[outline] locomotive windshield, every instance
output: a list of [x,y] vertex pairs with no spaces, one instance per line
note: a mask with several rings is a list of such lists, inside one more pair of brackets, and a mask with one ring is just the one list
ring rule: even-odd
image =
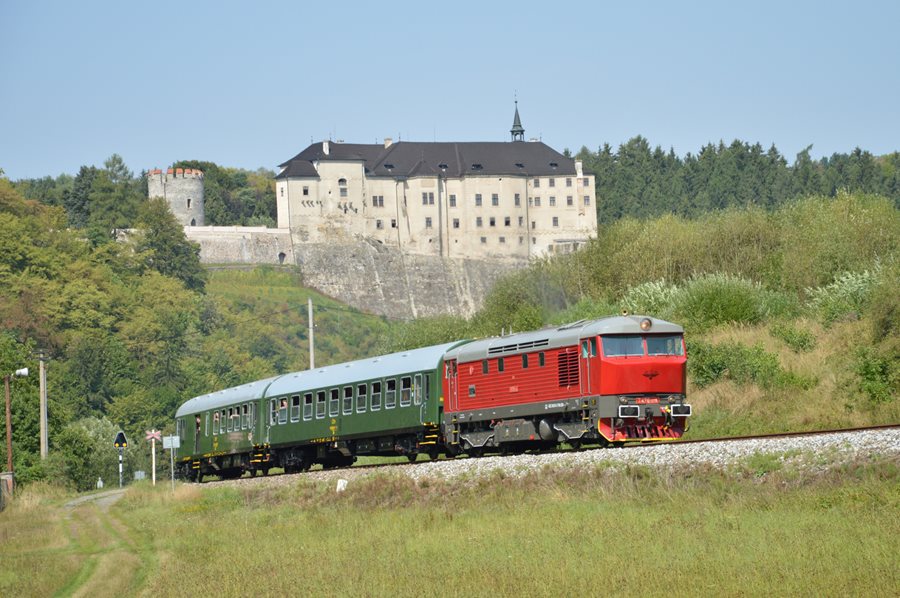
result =
[[608,357],[625,356],[643,356],[644,352],[642,338],[640,335],[623,335],[621,336],[602,336],[603,354]]
[[683,344],[681,335],[665,335],[663,336],[647,336],[646,338],[648,355],[652,356],[661,355],[675,355],[679,356],[683,355]]
[[617,336],[602,336],[603,353],[606,357],[639,356],[644,356],[644,340],[646,340],[646,355],[652,356],[669,355],[680,356],[684,354],[682,335],[650,335],[643,337],[639,335],[621,335]]

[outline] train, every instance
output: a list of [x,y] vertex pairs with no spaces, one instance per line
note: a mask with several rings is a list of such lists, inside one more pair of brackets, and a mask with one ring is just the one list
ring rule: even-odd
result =
[[183,479],[200,483],[206,475],[226,479],[283,469],[286,473],[304,471],[317,464],[325,468],[349,466],[360,456],[404,456],[412,461],[424,454],[432,459],[550,449],[565,443],[577,449],[584,445],[610,446],[678,440],[685,432],[692,410],[686,396],[686,351],[682,326],[649,316],[622,314],[544,329],[477,340],[468,339],[284,374],[192,398],[176,409],[175,422],[180,445],[176,453],[176,474]]

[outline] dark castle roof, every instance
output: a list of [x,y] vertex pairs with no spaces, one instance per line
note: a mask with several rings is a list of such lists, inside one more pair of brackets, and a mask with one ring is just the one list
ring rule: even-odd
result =
[[363,161],[367,177],[401,177],[434,176],[442,173],[449,177],[457,178],[470,175],[572,176],[576,174],[574,160],[563,155],[541,142],[398,142],[385,147],[380,144],[354,144],[330,142],[327,156],[323,150],[324,141],[312,145],[279,166],[285,169],[275,178],[308,177],[319,177],[312,163],[316,161]]

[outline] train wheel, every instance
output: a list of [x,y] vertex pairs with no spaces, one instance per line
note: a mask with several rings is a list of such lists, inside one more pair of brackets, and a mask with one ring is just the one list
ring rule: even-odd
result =
[[416,461],[418,457],[418,453],[411,453],[407,455],[407,457],[409,462],[412,463]]
[[581,441],[579,440],[569,440],[569,444],[573,450],[577,451],[581,449],[582,445]]
[[255,478],[257,474],[257,470],[256,468],[252,468],[248,470],[251,478]]
[[482,457],[484,454],[484,450],[481,446],[477,448],[473,447],[468,451],[468,455],[472,457],[477,458]]
[[430,460],[434,461],[438,460],[439,456],[439,452],[437,448],[438,447],[433,447],[428,450],[427,454]]

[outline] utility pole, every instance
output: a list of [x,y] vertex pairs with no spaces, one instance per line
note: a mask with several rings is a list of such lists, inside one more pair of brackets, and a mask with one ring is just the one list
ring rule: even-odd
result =
[[46,367],[45,363],[46,361],[44,350],[39,350],[39,376],[40,398],[40,456],[42,460],[46,459],[48,455],[48,424],[47,413],[48,409],[47,398]]
[[315,369],[314,342],[314,333],[313,310],[312,300],[310,296],[308,299],[308,312],[309,334],[309,345],[310,363],[309,370]]

